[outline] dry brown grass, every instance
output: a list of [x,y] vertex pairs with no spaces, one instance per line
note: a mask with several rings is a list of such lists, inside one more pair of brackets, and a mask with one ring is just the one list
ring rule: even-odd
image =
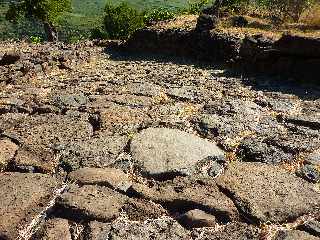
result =
[[[246,35],[253,36],[251,35],[261,34],[267,37],[271,38],[275,40],[279,39],[284,33],[289,34],[310,37],[315,37],[320,38],[320,3],[315,5],[304,13],[303,14],[299,23],[284,23],[284,24],[275,26],[265,15],[268,15],[265,13],[258,13],[250,11],[251,14],[243,14],[247,19],[249,23],[247,27],[233,27],[230,20],[232,16],[231,12],[227,17],[222,18],[216,29],[211,31],[225,33],[237,36],[241,38],[245,37]],[[150,28],[166,30],[169,29],[183,29],[190,30],[195,28],[197,20],[198,15],[182,15],[175,18],[176,19],[160,22],[150,27]]]
[[319,3],[317,4],[316,4],[311,8],[304,12],[302,16],[301,17],[301,22],[311,26],[315,26],[320,28],[320,3]]
[[183,15],[175,17],[175,19],[171,20],[158,22],[158,23],[150,27],[151,28],[162,29],[166,30],[167,29],[178,29],[176,28],[183,29],[190,29],[195,28],[197,21],[197,15]]

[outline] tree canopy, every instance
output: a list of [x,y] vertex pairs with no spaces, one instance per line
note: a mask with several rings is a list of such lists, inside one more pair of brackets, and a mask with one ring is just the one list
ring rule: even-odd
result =
[[[58,16],[63,12],[71,10],[71,0],[21,0],[10,4],[9,10],[8,10],[6,15],[6,19],[10,21],[16,21],[19,17],[24,16],[28,18],[30,17],[35,18],[39,20],[44,23],[44,26],[47,34],[51,35],[53,31],[55,31],[54,27],[54,23],[56,22]],[[48,40],[55,40],[50,38],[54,36],[48,36]]]

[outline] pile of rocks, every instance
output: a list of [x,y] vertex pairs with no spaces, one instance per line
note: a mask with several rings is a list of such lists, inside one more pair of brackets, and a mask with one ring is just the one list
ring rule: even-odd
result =
[[6,45],[6,49],[0,49],[3,53],[0,56],[0,69],[1,73],[0,79],[0,83],[4,81],[7,83],[11,83],[22,77],[26,76],[25,79],[27,79],[31,76],[38,75],[43,75],[48,73],[57,69],[73,69],[79,62],[88,61],[90,57],[89,53],[91,52],[84,48],[91,48],[93,43],[83,43],[79,45],[64,45],[63,43],[49,44],[36,44],[31,47],[28,43],[24,42],[14,43],[16,42],[8,42]]

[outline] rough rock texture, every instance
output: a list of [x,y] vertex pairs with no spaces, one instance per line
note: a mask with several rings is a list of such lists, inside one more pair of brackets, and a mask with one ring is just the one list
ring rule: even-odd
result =
[[313,185],[293,175],[278,167],[271,166],[264,164],[240,163],[232,163],[223,175],[218,178],[218,186],[224,190],[233,200],[241,213],[251,220],[261,222],[280,222],[290,221],[305,214],[312,213],[319,207],[320,199],[320,193],[316,191]]
[[0,173],[0,190],[1,194],[0,209],[0,239],[16,239],[19,235],[19,231],[23,230],[26,226],[30,224],[33,219],[38,214],[45,209],[46,205],[52,199],[54,192],[58,187],[58,185],[55,179],[49,176],[41,174],[6,173]]
[[315,38],[311,39],[307,37],[300,36],[284,35],[281,39],[274,44],[274,48],[284,53],[286,53],[290,55],[294,55],[306,57],[315,57],[319,58],[320,56],[320,39]]
[[[318,85],[308,87],[291,82],[281,77],[258,76],[244,77],[218,66],[183,58],[174,58],[156,55],[128,55],[117,51],[96,46],[89,42],[72,45],[58,43],[30,44],[23,42],[0,42],[0,57],[7,52],[17,52],[21,58],[12,64],[0,66],[0,154],[1,164],[0,238],[16,239],[17,231],[24,227],[47,206],[49,198],[54,205],[39,218],[39,227],[43,226],[51,237],[61,239],[59,234],[63,231],[73,239],[98,239],[102,230],[102,240],[109,237],[135,239],[259,239],[258,220],[290,223],[294,225],[302,223],[296,217],[310,212],[317,214],[318,193],[316,179],[319,169],[320,132],[319,127],[319,102],[320,90]],[[147,37],[140,43],[148,46],[178,51],[173,42],[180,41],[181,52],[191,51],[192,56],[216,52],[207,59],[232,59],[239,54],[239,39],[223,33],[217,34],[205,32],[195,34],[191,29],[168,31],[164,29],[148,37],[171,38],[155,46]],[[142,162],[132,148],[139,138],[139,156],[151,156],[142,161],[154,160],[149,166],[158,168],[157,163],[166,161],[162,154],[168,154],[180,173],[169,174],[169,178],[151,178],[142,167]],[[208,228],[190,228],[178,218],[196,210],[211,216],[219,225]],[[261,51],[271,55],[272,40],[257,36],[252,41],[253,51],[250,59]],[[317,225],[310,222],[307,229],[306,224],[297,228],[314,235]],[[209,157],[217,146],[222,149],[225,160]],[[161,132],[150,139],[142,137],[149,130]],[[192,53],[193,42],[201,54]],[[163,139],[163,131],[175,133]],[[65,183],[66,189],[56,185],[56,181]],[[196,16],[182,21],[193,21],[195,28]],[[58,188],[62,193],[56,192],[54,199],[51,193]],[[37,222],[28,230],[37,230]],[[159,146],[150,150],[144,146]],[[173,169],[173,164],[164,170]],[[289,63],[285,58],[283,64]],[[256,162],[268,163],[263,165]]]
[[311,165],[320,166],[320,149],[318,150],[317,150],[313,152],[309,155],[308,156],[306,159],[306,163]]
[[259,240],[260,238],[260,229],[254,226],[245,224],[243,223],[232,223],[225,226],[223,226],[219,229],[217,231],[213,231],[209,229],[203,229],[202,231],[193,233],[194,237],[194,239],[200,238],[206,240]]
[[83,139],[76,141],[72,141],[68,143],[59,144],[55,149],[61,153],[61,162],[63,162],[64,168],[68,171],[76,170],[82,167],[106,167],[111,164],[115,162],[116,159],[126,146],[129,139],[125,136],[117,136],[119,135],[111,136],[103,133],[90,139]]
[[191,210],[180,216],[179,216],[178,220],[180,224],[181,224],[187,228],[195,228],[208,227],[212,227],[216,226],[217,223],[215,217],[212,215],[208,214],[203,211],[196,209],[192,210]]
[[[240,34],[233,32],[214,30],[217,20],[214,15],[219,15],[215,9],[213,14],[208,10],[201,14],[196,21],[187,22],[183,19],[178,18],[166,24],[161,23],[155,26],[144,28],[134,33],[128,41],[123,44],[123,49],[131,51],[140,51],[156,53],[165,53],[170,55],[187,56],[204,60],[228,62],[233,67],[235,64],[248,73],[253,71],[271,74],[279,74],[297,79],[301,78],[310,81],[317,82],[317,67],[320,63],[320,54],[319,50],[320,42],[319,38],[285,34],[280,39],[264,37],[262,34]],[[234,16],[231,20],[234,26],[239,27],[270,28],[269,24],[264,24],[254,21],[249,23],[246,17],[240,16]]]
[[0,169],[5,168],[9,162],[10,161],[12,160],[18,148],[18,146],[11,141],[7,139],[0,139],[0,150],[1,148],[0,156]]
[[124,211],[128,217],[129,220],[136,221],[144,221],[150,219],[154,219],[166,216],[169,214],[167,210],[162,206],[151,201],[149,201],[142,199],[136,199],[132,198],[128,202],[123,208]]
[[134,137],[131,143],[130,148],[133,158],[136,161],[140,164],[143,171],[148,175],[158,178],[174,175],[188,175],[192,173],[193,168],[202,160],[209,158],[213,161],[218,160],[224,161],[224,152],[218,148],[215,144],[201,138],[178,130],[161,128],[150,128],[140,132],[138,135]]
[[13,64],[19,60],[20,58],[20,57],[19,53],[13,52],[8,52],[4,54],[0,60],[0,66]]
[[106,169],[96,168],[83,168],[72,172],[67,176],[70,180],[82,185],[95,185],[106,186],[110,188],[123,191],[127,191],[128,189],[132,184],[131,180],[130,180],[128,175],[123,172],[122,170],[118,169],[104,168]]
[[104,221],[108,221],[114,219],[119,216],[121,207],[122,208],[127,201],[127,197],[105,187],[94,186],[88,185],[82,187],[78,187],[74,185],[58,199],[57,204],[58,211],[60,210],[62,215],[74,218],[72,219],[85,220],[83,219],[89,220],[94,219]]
[[46,114],[34,116],[31,116],[27,114],[20,114],[8,113],[0,116],[0,129],[4,131],[4,135],[16,139],[22,146],[17,153],[17,157],[14,159],[13,164],[16,168],[24,168],[33,167],[38,169],[42,172],[52,171],[57,165],[54,149],[61,144],[66,144],[72,140],[87,139],[92,135],[92,127],[86,119],[79,116],[62,116],[51,114]]
[[41,239],[42,240],[72,240],[69,223],[67,219],[53,218],[55,219],[50,219],[43,225],[39,231],[33,238],[33,240]]
[[299,239],[310,240],[317,240],[320,238],[311,235],[305,232],[297,230],[292,230],[294,231],[281,231],[275,236],[275,240],[295,240]]
[[194,29],[190,30],[181,28],[164,29],[158,28],[149,28],[136,31],[128,41],[123,46],[125,50],[134,51],[143,51],[157,53],[164,53],[172,55],[187,56],[208,60],[230,61],[237,57],[240,47],[241,39],[236,36],[233,36],[229,34],[218,32],[211,32],[207,30],[215,25],[215,19],[208,19],[209,22],[199,23],[206,26],[197,26],[201,29],[206,31],[198,31],[198,29]]
[[134,194],[164,205],[171,211],[183,213],[189,210],[196,208],[213,213],[220,221],[224,222],[236,219],[238,218],[238,212],[232,201],[227,197],[221,193],[216,185],[214,181],[197,181],[180,178],[177,178],[172,181],[168,181],[151,188],[142,184],[134,184],[132,187]]
[[308,222],[303,224],[304,225],[299,226],[299,230],[302,230],[311,234],[312,235],[320,238],[320,221],[318,220],[312,220]]
[[154,239],[163,240],[167,239],[178,240],[185,240],[190,239],[190,232],[184,228],[172,219],[168,218],[164,218],[162,219],[148,220],[144,222],[132,222],[124,219],[120,219],[109,224],[104,225],[97,223],[91,224],[91,240],[100,240],[105,239],[108,237],[112,239],[130,239],[134,240],[147,239]]

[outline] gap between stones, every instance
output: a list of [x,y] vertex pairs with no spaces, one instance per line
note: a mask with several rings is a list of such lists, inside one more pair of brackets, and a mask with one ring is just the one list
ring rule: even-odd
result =
[[63,184],[60,188],[55,190],[53,197],[49,202],[43,211],[41,212],[34,218],[33,219],[30,224],[26,226],[19,232],[19,236],[17,240],[28,240],[36,233],[39,228],[42,221],[49,215],[50,215],[50,212],[53,208],[55,206],[56,200],[67,188],[68,186],[67,184]]

